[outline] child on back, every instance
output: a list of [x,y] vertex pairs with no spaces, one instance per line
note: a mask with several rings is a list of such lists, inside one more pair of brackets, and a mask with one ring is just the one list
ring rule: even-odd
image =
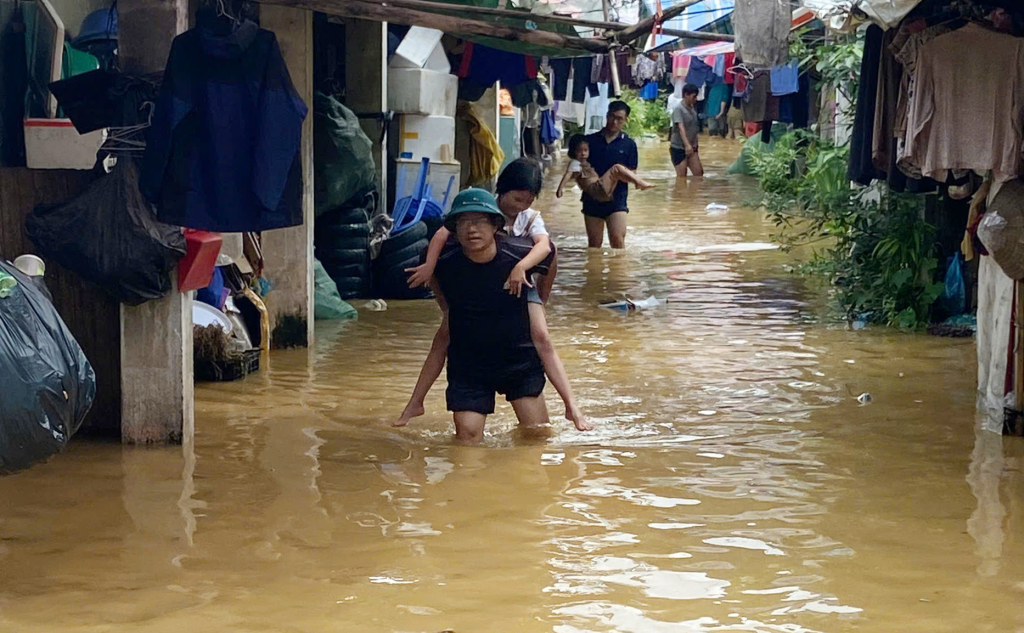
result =
[[639,190],[646,190],[656,187],[641,178],[633,171],[621,164],[615,164],[602,175],[598,175],[595,169],[588,163],[589,153],[589,143],[584,135],[574,135],[569,142],[569,156],[571,160],[559,185],[556,192],[556,197],[561,198],[567,183],[571,180],[575,180],[583,192],[598,202],[608,202],[612,200],[612,195],[619,183],[624,182],[632,184]]
[[[514,267],[505,285],[509,293],[519,297],[525,289],[527,294],[532,340],[541,355],[545,370],[566,406],[566,418],[573,422],[578,430],[584,431],[592,428],[582,415],[566,382],[555,378],[565,374],[564,368],[553,346],[547,328],[544,304],[548,300],[556,272],[556,255],[540,213],[530,208],[542,188],[543,174],[537,162],[528,158],[520,158],[508,165],[499,176],[496,187],[498,208],[504,216],[511,236],[531,239],[534,245],[527,255]],[[395,426],[405,426],[412,418],[423,414],[425,397],[443,369],[449,341],[448,321],[446,316],[434,337],[433,343],[409,402]],[[452,233],[442,226],[431,240],[424,264],[408,270],[410,288],[428,284],[432,278],[440,255]],[[532,280],[527,279],[527,272],[543,263],[550,255],[551,261],[546,274],[534,276]]]

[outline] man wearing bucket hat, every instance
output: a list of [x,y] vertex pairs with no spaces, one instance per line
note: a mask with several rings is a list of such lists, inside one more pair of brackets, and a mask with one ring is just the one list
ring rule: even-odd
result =
[[[446,317],[435,339],[431,358],[440,346],[447,347],[448,371],[447,408],[453,412],[457,440],[476,443],[482,439],[486,417],[494,411],[496,393],[502,393],[511,404],[524,431],[539,432],[550,422],[542,395],[546,371],[566,403],[567,414],[578,418],[577,427],[589,428],[577,407],[563,366],[546,334],[538,341],[531,323],[535,311],[541,311],[537,318],[543,323],[543,305],[529,301],[525,293],[518,297],[506,290],[505,283],[514,267],[527,255],[533,246],[530,240],[499,235],[506,221],[491,194],[481,189],[468,189],[457,195],[444,223],[456,238],[447,243],[438,261],[432,286]],[[440,371],[440,364],[433,368],[429,358],[419,380],[430,384]],[[549,262],[544,262],[532,272],[544,272]]]

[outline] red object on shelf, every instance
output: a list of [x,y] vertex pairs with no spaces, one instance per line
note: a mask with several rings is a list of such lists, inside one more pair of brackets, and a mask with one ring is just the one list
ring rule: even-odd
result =
[[212,278],[223,241],[220,233],[216,233],[190,229],[185,229],[184,233],[187,251],[184,257],[179,261],[178,272],[178,284],[180,292],[202,289],[208,286]]

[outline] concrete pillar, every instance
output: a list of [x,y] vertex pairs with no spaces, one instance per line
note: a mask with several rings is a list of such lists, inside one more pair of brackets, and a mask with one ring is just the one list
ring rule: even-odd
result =
[[[144,444],[190,441],[194,428],[191,293],[179,293],[175,289],[168,298],[134,307],[121,306],[121,371],[122,405],[121,435],[123,443]],[[123,68],[130,73],[154,73],[164,69],[173,38],[188,27],[188,0],[122,0],[118,3],[119,17],[119,54]]]
[[[345,69],[346,105],[357,114],[369,114],[386,112],[388,108],[387,79],[387,24],[354,19],[345,20],[346,30],[346,60]],[[381,121],[374,119],[361,119],[361,126],[373,143],[373,152],[378,175],[378,184],[380,192],[388,192],[387,176],[388,170],[387,139],[381,142]]]
[[313,32],[312,13],[304,10],[272,5],[260,5],[260,26],[276,34],[294,86],[310,109],[302,131],[302,158],[304,222],[302,226],[263,232],[264,275],[273,285],[273,290],[265,298],[271,321],[271,340],[274,347],[299,347],[312,345],[314,332],[312,315],[314,311],[313,260],[313,146],[312,142],[313,108]]

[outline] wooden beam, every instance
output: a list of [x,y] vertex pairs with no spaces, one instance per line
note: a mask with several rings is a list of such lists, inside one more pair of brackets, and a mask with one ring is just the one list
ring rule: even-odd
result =
[[[637,39],[651,32],[658,20],[656,16],[652,16],[634,25],[615,34],[612,38],[615,42],[622,44],[628,44]],[[662,22],[667,21],[680,15],[689,7],[704,0],[685,0],[685,1],[663,12],[661,19]]]
[[718,41],[735,42],[735,36],[728,34],[718,34],[695,31],[668,29],[662,29],[661,34],[674,37],[712,41]]
[[385,6],[390,6],[436,13],[449,13],[457,15],[483,15],[507,18],[512,20],[531,21],[538,23],[546,23],[567,25],[598,30],[607,30],[618,31],[626,29],[629,25],[614,22],[578,19],[570,17],[551,14],[539,14],[521,11],[438,2],[430,0],[359,0]]
[[551,48],[568,49],[596,53],[607,53],[608,42],[600,39],[567,36],[552,32],[515,27],[452,16],[357,0],[255,0],[262,4],[270,4],[316,11],[335,16],[432,28],[449,33],[485,36],[498,38]]

